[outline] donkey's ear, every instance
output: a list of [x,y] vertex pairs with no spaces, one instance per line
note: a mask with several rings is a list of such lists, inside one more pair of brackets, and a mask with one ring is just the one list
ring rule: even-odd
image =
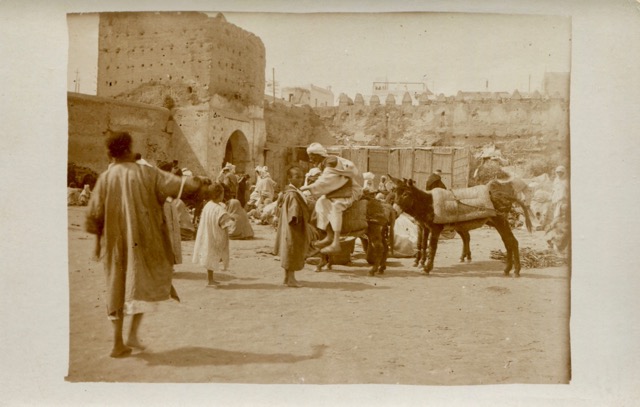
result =
[[397,185],[402,182],[401,180],[394,177],[389,174],[387,174],[387,178],[393,182],[393,183]]

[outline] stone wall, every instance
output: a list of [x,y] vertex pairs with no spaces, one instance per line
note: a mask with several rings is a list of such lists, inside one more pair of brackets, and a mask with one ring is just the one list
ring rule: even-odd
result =
[[169,151],[173,158],[196,173],[215,177],[227,160],[234,163],[239,171],[249,171],[262,162],[266,133],[263,110],[265,55],[264,45],[257,36],[227,22],[221,13],[209,18],[205,13],[185,12],[167,12],[163,13],[103,13],[100,18],[98,76],[98,95],[170,108],[172,116],[168,127],[173,134]]
[[170,111],[166,109],[134,103],[111,100],[99,97],[74,93],[68,93],[68,160],[80,166],[86,167],[98,173],[105,171],[109,163],[105,143],[108,131],[127,131],[132,135],[135,151],[141,153],[144,158],[151,162],[167,161],[174,158],[170,155],[172,136],[168,125],[170,118]]
[[202,98],[208,94],[208,74],[211,57],[205,53],[206,35],[205,26],[208,19],[206,15],[198,13],[101,13],[99,27],[98,81],[97,93],[99,96],[112,97],[127,93],[140,86],[152,82],[160,84],[167,83],[184,82],[192,86],[192,91]]
[[301,166],[306,170],[306,147],[312,142],[316,141],[326,145],[335,145],[335,140],[324,127],[324,125],[316,113],[308,106],[296,106],[286,103],[277,102],[266,104],[264,110],[266,138],[266,152],[264,156],[264,164],[268,166],[273,179],[283,187],[286,182],[286,169],[293,165]]
[[[105,145],[108,130],[130,132],[134,140],[134,149],[153,165],[163,161],[178,160],[181,168],[187,167],[197,175],[217,176],[225,160],[234,162],[238,171],[252,172],[256,165],[263,165],[263,152],[267,137],[264,119],[249,120],[232,112],[221,110],[219,105],[213,106],[207,104],[177,108],[173,110],[135,103],[73,93],[68,93],[69,135],[68,160],[80,166],[89,168],[99,173],[107,168],[109,161],[107,157]],[[232,146],[233,152],[226,151],[227,142]],[[232,158],[224,155],[233,154]]]
[[199,105],[197,106],[190,106],[174,109],[171,123],[172,133],[172,139],[171,148],[173,157],[178,160],[181,168],[188,167],[195,175],[204,175],[208,166],[207,158],[208,134],[208,129],[210,126],[208,105]]
[[245,106],[262,104],[264,84],[265,50],[262,41],[256,36],[226,21],[220,13],[217,17],[209,17],[205,14],[193,12],[127,13],[101,13],[99,29],[98,84],[97,92],[99,96],[130,100],[134,97],[135,101],[162,105],[163,97],[152,100],[141,100],[145,93],[152,93],[155,87],[162,88],[180,105],[205,101],[215,93]]
[[362,97],[356,97],[355,101],[332,108],[318,108],[314,109],[321,119],[329,133],[341,144],[396,145],[416,146],[481,144],[493,141],[532,137],[538,137],[548,141],[568,141],[569,131],[569,121],[568,102],[563,99],[550,99],[488,100],[464,101],[449,99],[417,105],[388,103],[382,104],[364,104]]

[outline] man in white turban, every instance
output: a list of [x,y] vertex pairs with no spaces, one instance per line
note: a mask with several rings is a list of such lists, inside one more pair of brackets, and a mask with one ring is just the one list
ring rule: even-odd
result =
[[363,175],[364,182],[363,189],[365,191],[373,193],[377,191],[374,185],[375,174],[371,172],[365,172]]
[[569,239],[570,227],[569,223],[570,219],[569,212],[569,187],[566,168],[561,165],[555,169],[556,177],[553,183],[553,192],[551,198],[552,206],[550,210],[552,210],[552,223],[548,226],[547,237],[547,243],[561,252],[567,247]]
[[263,203],[267,201],[275,201],[275,190],[277,183],[272,179],[267,166],[259,167],[259,177],[256,183],[254,191],[256,195],[256,206],[259,206]]
[[309,191],[312,195],[321,197],[316,201],[315,207],[318,229],[326,230],[327,234],[325,238],[315,243],[316,247],[321,249],[323,254],[335,254],[340,252],[340,236],[342,228],[342,213],[362,196],[362,188],[357,182],[355,178],[358,174],[358,170],[352,162],[344,158],[328,154],[325,148],[320,143],[312,143],[307,149],[310,161],[321,169],[322,173],[314,183],[300,187],[301,191]]

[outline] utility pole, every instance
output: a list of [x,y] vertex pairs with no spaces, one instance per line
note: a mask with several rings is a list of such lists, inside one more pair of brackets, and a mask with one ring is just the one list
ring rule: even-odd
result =
[[273,102],[275,105],[275,68],[272,68],[272,80],[273,98]]
[[75,80],[74,91],[75,93],[79,93],[80,88],[79,81],[79,71],[77,68],[75,72],[76,76]]

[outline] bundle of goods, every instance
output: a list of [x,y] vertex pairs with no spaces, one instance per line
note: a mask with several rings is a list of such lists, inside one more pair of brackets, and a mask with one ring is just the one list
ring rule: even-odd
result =
[[473,187],[449,190],[438,188],[428,191],[433,195],[434,217],[434,223],[443,224],[465,221],[495,216],[496,213],[490,197],[489,188],[485,185],[481,185]]
[[[566,265],[566,259],[563,257],[558,255],[552,250],[536,250],[526,247],[520,249],[520,259],[522,267],[529,269],[536,268],[557,267]],[[491,259],[498,260],[505,262],[506,260],[506,254],[500,250],[492,250],[490,255]]]

